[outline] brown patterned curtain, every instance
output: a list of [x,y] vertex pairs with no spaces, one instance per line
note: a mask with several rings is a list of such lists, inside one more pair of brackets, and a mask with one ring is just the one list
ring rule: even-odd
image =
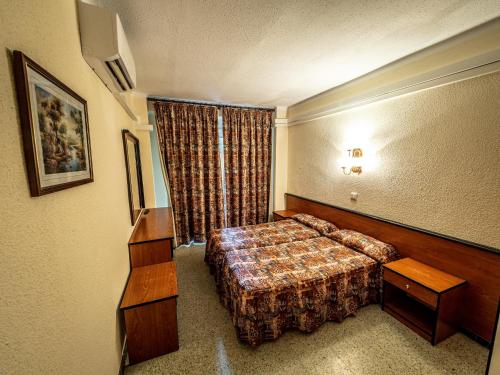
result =
[[268,221],[268,209],[269,203],[272,151],[271,147],[272,137],[273,110],[266,110],[239,108],[232,108],[224,107],[223,112],[224,158],[226,189],[227,227],[257,224]]
[[192,241],[203,242],[211,229],[224,227],[224,218],[223,195],[219,153],[218,126],[218,107],[182,103],[156,102],[154,105],[156,114],[157,128],[160,149],[166,168],[168,178],[176,228],[177,244],[186,244]]

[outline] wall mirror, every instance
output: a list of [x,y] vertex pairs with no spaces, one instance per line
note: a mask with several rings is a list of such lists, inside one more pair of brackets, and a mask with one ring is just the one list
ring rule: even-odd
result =
[[127,175],[128,191],[129,202],[131,221],[132,225],[134,225],[138,218],[143,208],[145,208],[144,195],[141,166],[140,155],[139,140],[128,129],[123,129],[122,132],[126,170]]

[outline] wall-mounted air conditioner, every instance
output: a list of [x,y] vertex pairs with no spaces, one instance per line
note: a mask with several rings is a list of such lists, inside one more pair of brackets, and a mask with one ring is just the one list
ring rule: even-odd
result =
[[91,4],[79,0],[78,4],[79,22],[81,45],[83,57],[105,84],[115,95],[122,105],[132,117],[135,117],[129,108],[122,94],[136,87],[136,73],[134,60],[130,49],[118,14],[110,10]]

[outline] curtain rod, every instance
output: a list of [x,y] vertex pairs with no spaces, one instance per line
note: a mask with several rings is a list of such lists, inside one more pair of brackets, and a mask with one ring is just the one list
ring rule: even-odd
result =
[[152,96],[148,96],[147,101],[171,102],[178,103],[195,104],[204,105],[209,105],[218,107],[222,108],[224,107],[245,108],[254,109],[271,110],[275,110],[277,107],[254,106],[250,105],[241,105],[220,103],[205,101],[182,99],[164,97]]

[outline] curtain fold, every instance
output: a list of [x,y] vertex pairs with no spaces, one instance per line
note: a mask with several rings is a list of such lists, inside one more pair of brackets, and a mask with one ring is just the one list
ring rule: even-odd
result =
[[165,166],[170,187],[170,193],[176,230],[177,244],[188,244],[193,240],[197,242],[204,242],[210,230],[224,227],[224,210],[222,182],[222,174],[219,155],[218,122],[218,109],[214,106],[181,103],[155,102],[154,106],[156,114],[157,128],[160,151]]
[[223,107],[223,116],[224,158],[225,174],[227,223],[228,227],[258,224],[268,221],[268,215],[271,171],[272,149],[272,127],[274,110],[269,110]]

